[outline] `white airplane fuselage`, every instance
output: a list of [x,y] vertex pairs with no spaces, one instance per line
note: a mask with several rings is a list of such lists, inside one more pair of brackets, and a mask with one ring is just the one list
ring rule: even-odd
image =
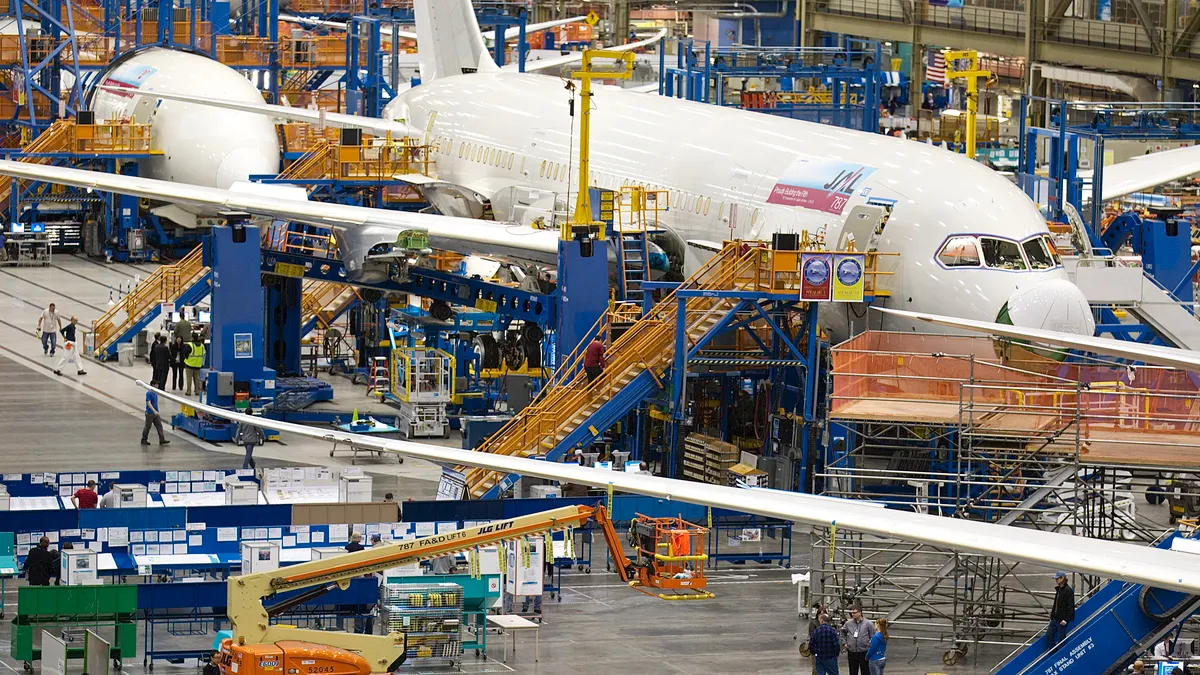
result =
[[[595,89],[591,125],[591,184],[612,189],[631,183],[669,191],[671,209],[662,220],[677,240],[768,239],[776,232],[823,232],[832,248],[855,206],[888,203],[892,211],[876,248],[899,254],[894,276],[886,280],[892,307],[992,321],[1010,299],[1022,303],[1019,322],[1090,335],[1095,329],[1083,294],[1069,281],[1061,264],[1038,270],[996,266],[946,267],[937,258],[944,244],[954,235],[985,235],[1020,243],[1049,231],[1035,204],[1010,182],[978,162],[927,144],[752,112],[602,87]],[[578,122],[568,114],[568,94],[559,79],[528,74],[478,73],[436,79],[403,93],[388,105],[384,116],[427,131],[427,142],[435,144],[438,178],[493,197],[500,218],[512,185],[566,194],[577,182]],[[910,321],[888,317],[883,326],[897,330],[916,330]],[[704,260],[699,250],[688,246],[687,273]],[[837,307],[843,327],[851,312]],[[868,244],[859,237],[859,251]]]
[[[147,177],[225,189],[253,174],[276,174],[279,168],[280,147],[274,123],[267,117],[250,113],[108,91],[96,86],[90,93],[89,103],[98,121],[127,120],[150,125],[153,146],[163,153],[140,162],[140,174]],[[110,87],[179,93],[197,93],[228,100],[262,103],[262,96],[252,83],[233,69],[205,56],[180,50],[154,47],[141,50],[118,61],[97,79],[97,84]]]

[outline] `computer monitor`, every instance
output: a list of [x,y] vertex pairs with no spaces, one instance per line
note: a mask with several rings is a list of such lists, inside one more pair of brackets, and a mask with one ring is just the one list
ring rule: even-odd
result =
[[211,323],[211,312],[205,311],[199,311],[198,321],[201,323]]
[[173,323],[178,323],[181,319],[181,314],[178,312],[171,312],[169,320]]
[[1183,669],[1184,663],[1180,661],[1176,662],[1172,660],[1167,662],[1160,662],[1158,665],[1158,675],[1172,675],[1173,671],[1177,668]]
[[24,223],[15,222],[11,224],[11,233],[24,233],[26,227]]

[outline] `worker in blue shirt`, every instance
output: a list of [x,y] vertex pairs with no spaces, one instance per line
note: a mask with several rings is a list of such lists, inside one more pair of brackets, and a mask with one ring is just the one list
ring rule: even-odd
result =
[[147,390],[145,398],[145,422],[141,438],[141,445],[150,445],[148,438],[149,433],[152,426],[156,428],[159,439],[159,445],[166,445],[170,443],[165,437],[161,421],[159,405],[159,396],[152,390]]
[[829,622],[828,614],[822,614],[819,619],[820,625],[814,630],[809,639],[808,648],[814,660],[815,671],[817,675],[839,675],[838,662],[841,649],[841,642],[837,631]]
[[870,675],[883,675],[886,663],[886,650],[889,637],[887,627],[888,623],[886,618],[880,617],[875,622],[876,631],[872,636],[866,656]]

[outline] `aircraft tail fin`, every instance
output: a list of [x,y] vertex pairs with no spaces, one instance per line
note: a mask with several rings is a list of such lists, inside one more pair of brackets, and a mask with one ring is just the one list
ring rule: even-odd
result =
[[418,39],[418,55],[422,82],[428,82],[439,78],[474,72],[498,72],[499,68],[492,59],[482,37],[471,0],[415,0],[414,9]]

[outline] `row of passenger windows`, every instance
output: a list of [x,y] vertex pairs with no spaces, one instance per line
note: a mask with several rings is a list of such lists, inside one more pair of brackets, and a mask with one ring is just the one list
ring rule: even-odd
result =
[[946,267],[958,268],[985,267],[1013,271],[1049,269],[1061,265],[1058,253],[1049,235],[1038,235],[1021,242],[994,237],[979,237],[967,235],[949,237],[938,255],[938,260]]
[[[474,143],[461,142],[458,149],[458,158],[508,170],[513,170],[516,157],[514,153]],[[713,208],[711,198],[676,190],[668,190],[668,204],[673,208],[694,212],[698,215],[708,216]],[[637,185],[648,190],[659,190],[663,188],[642,182],[619,180],[614,176],[592,172],[589,179],[592,185],[616,190],[625,185]],[[571,180],[570,167],[562,163],[541,160],[538,177],[558,182]],[[454,143],[450,137],[438,136],[433,143],[433,151],[447,155],[451,154]],[[725,219],[730,208],[725,202],[717,202],[718,218]],[[755,227],[761,212],[756,208],[750,214],[750,226]],[[525,170],[523,159],[520,170]]]

